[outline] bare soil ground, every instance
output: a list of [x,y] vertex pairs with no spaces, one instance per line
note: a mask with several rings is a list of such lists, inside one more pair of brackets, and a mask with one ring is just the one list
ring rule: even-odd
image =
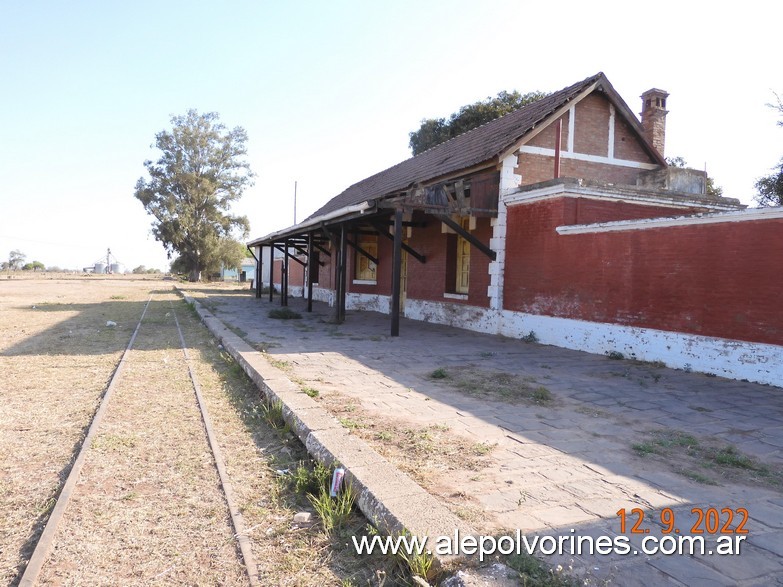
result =
[[15,280],[0,284],[0,403],[0,583],[18,582],[101,396],[152,291],[157,292],[99,432],[88,455],[77,490],[61,524],[52,553],[41,574],[41,584],[148,584],[239,585],[247,583],[206,439],[173,322],[173,311],[177,313],[244,518],[263,585],[377,584],[379,576],[396,573],[387,560],[358,558],[347,546],[348,533],[362,533],[366,521],[357,515],[340,533],[325,534],[318,524],[301,526],[292,523],[294,513],[311,508],[305,496],[296,492],[288,477],[277,474],[308,460],[296,438],[269,426],[261,415],[262,400],[256,388],[221,350],[183,302],[170,292],[171,283],[83,278],[70,280]]

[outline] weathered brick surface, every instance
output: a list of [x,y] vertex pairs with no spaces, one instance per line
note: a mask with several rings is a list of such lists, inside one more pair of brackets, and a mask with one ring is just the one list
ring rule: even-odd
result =
[[506,309],[540,314],[775,344],[783,344],[783,321],[779,309],[779,297],[783,272],[783,220],[736,222],[578,235],[558,235],[555,230],[557,225],[657,216],[667,213],[665,208],[573,199],[558,199],[510,208],[507,238],[508,255],[515,261],[506,265],[504,297]]

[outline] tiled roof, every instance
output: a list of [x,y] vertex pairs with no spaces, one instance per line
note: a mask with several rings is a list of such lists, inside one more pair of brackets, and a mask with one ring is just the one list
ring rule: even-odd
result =
[[489,161],[506,151],[549,116],[593,84],[606,78],[602,72],[588,78],[451,139],[407,160],[356,183],[329,201],[308,218],[313,218],[403,190],[415,183],[426,181]]

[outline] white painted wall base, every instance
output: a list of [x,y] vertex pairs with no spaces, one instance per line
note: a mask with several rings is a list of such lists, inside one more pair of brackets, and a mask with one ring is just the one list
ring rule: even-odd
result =
[[[627,357],[647,361],[662,361],[669,367],[713,374],[733,379],[746,380],[783,387],[783,346],[765,344],[651,329],[508,311],[499,311],[470,305],[412,299],[408,298],[405,304],[405,318],[446,325],[489,334],[497,334],[520,339],[533,332],[540,343],[597,354],[605,354],[616,351]],[[346,303],[347,309],[390,313],[390,296],[348,293]],[[324,289],[314,291],[314,299],[318,300],[317,291],[330,295],[329,301],[333,303],[334,292]]]
[[408,298],[405,304],[405,316],[412,319],[452,326],[485,333],[494,334],[498,332],[498,312],[491,309],[461,304],[420,300]]
[[335,294],[334,290],[314,286],[313,288],[312,299],[315,301],[327,303],[331,307],[333,307],[335,302]]
[[390,296],[371,294],[346,292],[346,310],[373,311],[386,314],[390,314],[391,302]]
[[641,328],[508,311],[502,311],[499,334],[515,338],[526,336],[532,331],[541,343],[599,354],[615,351],[622,353],[625,357],[648,361],[661,361],[670,367],[708,373],[735,379],[741,379],[783,387],[783,346],[710,337],[646,328]]

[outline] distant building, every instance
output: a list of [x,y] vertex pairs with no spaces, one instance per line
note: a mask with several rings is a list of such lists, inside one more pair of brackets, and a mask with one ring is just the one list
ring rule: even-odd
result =
[[255,279],[255,274],[256,264],[254,259],[252,257],[243,259],[240,268],[222,268],[220,274],[220,279],[224,281],[231,281],[248,282]]

